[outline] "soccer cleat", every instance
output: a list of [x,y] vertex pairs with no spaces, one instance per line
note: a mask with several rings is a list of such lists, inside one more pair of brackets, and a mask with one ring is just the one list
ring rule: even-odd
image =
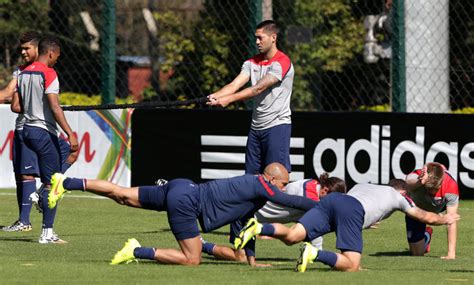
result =
[[51,234],[46,234],[43,230],[43,234],[40,237],[38,242],[41,244],[65,244],[68,242],[66,241],[61,239],[56,233],[52,232]]
[[8,232],[27,232],[32,230],[32,225],[30,224],[25,224],[17,220],[12,225],[8,226],[2,228],[3,231]]
[[318,254],[318,249],[313,246],[310,243],[306,242],[301,245],[300,251],[300,255],[297,261],[296,268],[295,270],[302,273],[305,272],[309,263],[313,263],[313,261],[317,258]]
[[51,210],[52,209],[56,206],[57,202],[62,199],[66,191],[63,186],[63,182],[66,177],[66,176],[60,173],[54,173],[51,179],[51,188],[49,192],[48,199],[48,206]]
[[162,186],[168,183],[168,180],[161,178],[159,178],[159,179],[155,181],[155,184],[158,186]]
[[425,230],[425,239],[424,237],[425,243],[425,253],[429,253],[430,251],[430,245],[432,237],[433,232],[433,228],[428,226],[427,226]]
[[136,260],[135,256],[134,255],[134,249],[138,247],[141,247],[140,243],[134,238],[131,238],[126,242],[123,248],[116,253],[114,257],[109,264],[114,265],[124,263],[128,264],[129,263]]
[[32,193],[29,197],[29,199],[35,207],[38,212],[41,213],[43,212],[42,205],[42,200],[44,192],[45,186],[43,183],[40,188],[36,191]]
[[255,236],[261,233],[262,228],[262,224],[261,224],[254,218],[250,218],[245,227],[240,231],[238,237],[236,237],[234,241],[234,245],[235,249],[242,249],[251,239],[255,239]]

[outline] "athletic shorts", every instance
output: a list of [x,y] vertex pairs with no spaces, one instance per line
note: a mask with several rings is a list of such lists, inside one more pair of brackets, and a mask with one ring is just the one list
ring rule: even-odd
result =
[[61,152],[60,140],[56,135],[51,133],[44,129],[36,127],[27,126],[25,125],[23,129],[23,142],[32,152],[36,154],[37,158],[40,178],[42,183],[49,184],[53,173],[62,172],[62,166],[63,158]]
[[362,234],[365,212],[360,202],[353,197],[337,193],[332,193],[320,201],[316,206],[308,211],[298,222],[303,225],[306,231],[306,240],[310,241],[327,233],[332,232],[336,232],[336,248],[342,251],[352,251],[362,253],[363,245]]
[[284,124],[261,130],[256,130],[250,129],[247,141],[245,163],[245,174],[258,174],[263,173],[264,168],[269,164],[274,162],[278,162],[285,166],[285,168],[291,173],[290,152],[291,124]]
[[200,195],[199,186],[192,181],[187,179],[175,179],[167,183],[166,206],[168,214],[168,219],[170,227],[177,240],[182,240],[196,237],[200,235],[200,232],[197,220],[201,212],[200,205]]
[[405,216],[406,226],[407,239],[409,243],[414,243],[419,242],[419,241],[424,239],[425,236],[426,224],[423,223],[408,216]]
[[138,189],[138,197],[141,207],[141,208],[149,210],[164,211],[166,210],[166,193],[165,188],[166,184],[163,186],[159,186],[155,185],[151,186],[140,186]]
[[[23,136],[23,130],[15,130],[13,145],[13,155],[12,159],[14,171],[17,174],[24,175],[28,175],[39,176],[40,172],[38,162],[37,154],[33,151],[25,144]],[[61,172],[64,173],[67,169],[70,166],[65,163],[70,153],[70,144],[65,140],[59,137],[59,144],[61,155]]]

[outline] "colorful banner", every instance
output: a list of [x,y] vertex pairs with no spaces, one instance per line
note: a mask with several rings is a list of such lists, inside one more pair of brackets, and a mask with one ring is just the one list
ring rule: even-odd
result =
[[[131,168],[130,170],[131,138],[131,121],[132,109],[125,109],[123,110],[101,110],[81,111],[75,112],[65,111],[66,117],[72,129],[77,135],[79,143],[79,156],[77,161],[67,172],[67,176],[78,177],[82,177],[92,179],[102,179],[110,181],[126,187],[130,186]],[[9,105],[0,105],[0,188],[16,188],[12,164],[12,151],[14,130],[16,114],[12,113]]]

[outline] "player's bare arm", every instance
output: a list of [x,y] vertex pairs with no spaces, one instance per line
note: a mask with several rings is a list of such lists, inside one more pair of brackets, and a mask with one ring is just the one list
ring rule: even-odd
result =
[[58,94],[48,94],[47,96],[50,107],[56,121],[66,134],[67,134],[69,142],[70,142],[71,152],[73,152],[77,151],[78,147],[78,141],[68,123],[66,119],[63,111],[59,103]]
[[[455,223],[448,224],[447,227],[448,249],[448,254],[445,256],[440,257],[443,259],[454,259],[456,258],[456,254],[457,232],[457,222],[453,222]],[[458,215],[458,204],[455,205],[446,207],[447,211],[447,215]]]
[[425,211],[417,207],[412,207],[407,213],[407,215],[424,223],[434,225],[441,225],[445,224],[450,225],[454,224],[458,219],[459,221],[460,217],[457,213],[449,213],[445,215],[440,215],[430,212]]
[[13,78],[4,89],[0,90],[0,103],[9,102],[11,101],[14,93],[15,93],[16,89],[17,79],[15,78]]
[[230,94],[216,99],[210,99],[207,105],[226,107],[233,102],[240,101],[254,97],[262,93],[266,90],[274,85],[279,82],[278,78],[270,74],[267,74],[254,85],[254,86],[246,88],[241,91],[234,94]]
[[19,98],[19,96],[18,92],[14,92],[11,103],[10,108],[12,112],[17,113],[22,113],[22,110]]
[[232,82],[226,85],[222,88],[216,92],[209,95],[208,98],[208,105],[212,105],[212,101],[215,101],[220,98],[227,95],[232,94],[236,92],[242,87],[250,80],[250,76],[244,73],[240,73]]

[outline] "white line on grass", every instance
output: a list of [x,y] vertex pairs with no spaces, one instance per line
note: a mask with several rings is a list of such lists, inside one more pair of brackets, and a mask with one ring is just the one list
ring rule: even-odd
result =
[[[76,198],[94,199],[107,199],[109,198],[99,196],[81,195],[66,195],[67,197]],[[0,191],[0,195],[11,196],[16,196],[16,193],[1,193]]]

